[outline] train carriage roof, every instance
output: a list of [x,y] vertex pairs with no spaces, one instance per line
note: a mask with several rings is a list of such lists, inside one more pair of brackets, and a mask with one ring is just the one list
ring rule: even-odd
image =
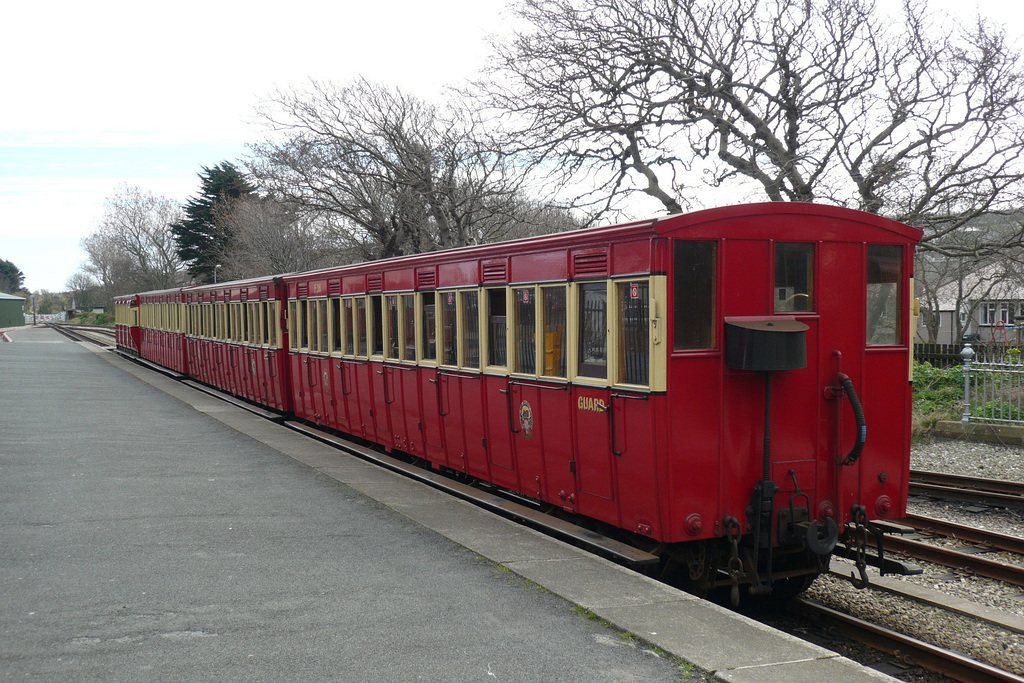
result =
[[[814,235],[821,239],[843,241],[852,239],[856,241],[868,241],[870,232],[881,231],[900,241],[918,242],[924,234],[922,230],[885,217],[839,206],[799,202],[770,202],[727,206],[661,218],[655,222],[655,230],[659,235],[703,226],[729,236],[729,223],[733,224],[738,234],[747,235],[756,222],[763,223],[774,237],[780,237],[778,232],[782,224],[796,226],[803,222]],[[859,235],[851,233],[855,228],[864,231]],[[814,219],[814,224],[807,224],[805,219]]]
[[[408,269],[430,265],[517,255],[537,251],[577,248],[646,236],[678,234],[699,239],[738,237],[785,239],[811,239],[869,241],[882,238],[909,243],[917,242],[923,234],[922,230],[876,215],[832,205],[794,202],[769,202],[728,206],[617,225],[584,229],[475,246],[471,246],[330,267],[309,271],[288,273],[213,284],[192,285],[182,288],[182,292],[200,292],[266,284],[278,279],[287,283],[372,271]],[[815,219],[813,224],[798,219]]]

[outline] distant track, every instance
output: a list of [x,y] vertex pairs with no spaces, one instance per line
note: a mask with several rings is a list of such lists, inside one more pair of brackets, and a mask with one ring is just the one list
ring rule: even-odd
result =
[[112,346],[115,342],[116,338],[116,333],[114,329],[109,327],[89,325],[71,325],[64,323],[47,323],[48,326],[75,341],[86,341],[94,343],[104,347]]
[[910,494],[996,507],[1007,507],[1024,510],[1024,483],[1001,480],[988,479],[915,470],[910,471]]

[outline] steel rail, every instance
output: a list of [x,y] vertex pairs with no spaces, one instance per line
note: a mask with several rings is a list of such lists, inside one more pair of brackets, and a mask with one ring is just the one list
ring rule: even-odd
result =
[[919,470],[910,470],[910,477],[911,481],[962,488],[971,488],[980,490],[1024,496],[1024,483],[1004,480],[974,477]]
[[1024,587],[1024,566],[1009,564],[911,539],[891,536],[885,539],[886,550],[905,553],[919,559],[952,568],[961,569],[983,576]]
[[996,549],[1024,555],[1024,538],[1002,534],[981,529],[957,524],[930,517],[908,514],[899,522],[918,530]]
[[803,598],[795,598],[789,602],[791,610],[806,618],[828,625],[847,636],[881,651],[904,658],[928,669],[965,683],[984,683],[995,682],[1024,683],[1024,677],[998,668],[953,651],[938,647],[912,637],[840,612]]
[[918,495],[945,500],[951,500],[988,506],[1024,509],[1024,494],[1012,494],[981,490],[973,488],[957,488],[952,486],[912,481],[909,486],[909,494]]
[[56,323],[47,323],[48,326],[75,341],[86,341],[97,344],[104,345],[114,344],[117,335],[113,329],[95,326],[79,326]]

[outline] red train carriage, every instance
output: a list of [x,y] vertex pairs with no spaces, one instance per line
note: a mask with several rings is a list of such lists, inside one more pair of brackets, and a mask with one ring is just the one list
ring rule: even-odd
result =
[[[786,203],[729,207],[626,225],[400,258],[255,281],[186,289],[190,373],[204,382],[427,461],[432,467],[476,477],[594,523],[660,554],[699,590],[748,584],[754,593],[792,593],[825,568],[837,541],[860,546],[874,522],[905,514],[910,440],[910,352],[913,249],[922,232],[877,216],[833,207]],[[285,314],[288,327],[271,340],[267,325]]]
[[185,350],[184,319],[184,298],[180,288],[138,294],[140,327],[139,344],[139,355],[145,359],[183,374],[187,374],[187,359]]
[[263,278],[252,280],[191,287],[183,290],[185,343],[189,362],[189,373],[193,378],[225,391],[282,412],[290,412],[292,404],[287,374],[286,355],[283,351],[282,289],[276,278]]
[[137,294],[132,294],[115,297],[114,301],[115,311],[115,323],[116,345],[120,351],[133,355],[138,355],[140,346],[141,332],[139,325],[139,299]]
[[[297,416],[412,454],[560,508],[672,547],[705,587],[725,581],[767,586],[773,580],[820,570],[812,551],[828,555],[839,531],[856,522],[903,516],[906,497],[910,423],[909,342],[913,247],[921,232],[882,218],[837,208],[799,204],[769,204],[719,209],[647,222],[286,276],[291,378]],[[789,546],[776,558],[761,547]],[[729,565],[735,570],[727,579],[718,570]]]

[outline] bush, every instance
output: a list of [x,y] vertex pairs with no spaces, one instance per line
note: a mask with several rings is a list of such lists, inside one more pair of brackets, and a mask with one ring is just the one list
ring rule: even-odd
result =
[[928,363],[919,363],[915,361],[913,365],[913,415],[915,436],[921,436],[934,428],[937,422],[945,420],[959,420],[962,413],[964,396],[963,389],[964,378],[963,369],[960,365],[948,368],[937,368]]

